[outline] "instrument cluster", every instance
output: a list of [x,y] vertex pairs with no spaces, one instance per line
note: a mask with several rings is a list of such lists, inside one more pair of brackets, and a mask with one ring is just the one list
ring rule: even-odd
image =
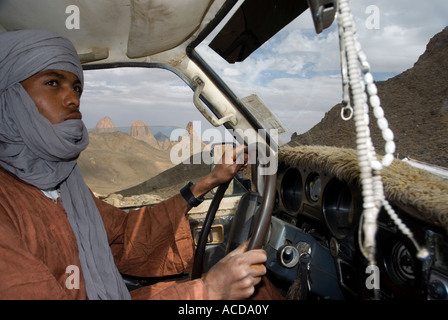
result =
[[278,205],[277,212],[281,219],[296,225],[306,220],[310,220],[318,223],[329,235],[338,239],[343,239],[351,232],[358,218],[356,213],[360,212],[359,210],[360,202],[359,187],[350,184],[337,178],[330,174],[316,169],[310,168],[288,167],[279,172],[277,189],[278,201]]
[[[284,280],[293,281],[300,272],[300,265],[289,252],[295,253],[300,257],[304,245],[309,248],[310,260],[309,268],[313,281],[308,284],[311,290],[321,297],[341,299],[341,297],[368,299],[372,298],[387,299],[405,298],[414,299],[448,299],[448,240],[445,232],[415,219],[406,212],[413,209],[397,203],[391,203],[403,222],[413,233],[418,243],[425,245],[430,250],[430,258],[425,261],[418,260],[415,246],[397,227],[385,210],[381,210],[378,219],[376,254],[379,274],[374,288],[382,288],[374,290],[366,284],[370,279],[369,266],[359,247],[359,227],[363,210],[361,188],[357,182],[341,180],[333,173],[328,170],[305,166],[297,166],[280,163],[277,178],[277,197],[273,217],[268,253],[272,253],[269,259],[268,269]],[[330,283],[332,287],[332,293],[326,292]],[[320,277],[328,277],[327,281]]]

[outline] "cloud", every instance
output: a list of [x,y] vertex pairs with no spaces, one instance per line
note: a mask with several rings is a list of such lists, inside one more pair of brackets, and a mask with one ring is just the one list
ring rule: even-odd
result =
[[[363,49],[366,54],[373,69],[379,72],[392,72],[399,73],[411,67],[423,53],[430,38],[447,26],[448,4],[445,0],[435,0],[428,2],[414,0],[410,1],[398,0],[393,1],[385,0],[376,0],[374,1],[351,1],[352,14],[354,16],[359,38]],[[378,19],[378,29],[371,28],[370,19]],[[367,7],[372,5],[376,7],[377,12],[366,12]]]
[[269,85],[269,90],[263,94],[264,102],[271,108],[276,110],[276,114],[288,128],[291,133],[296,131],[299,133],[307,131],[317,123],[325,114],[329,110],[329,106],[333,106],[342,101],[342,86],[340,76],[317,76],[309,79],[299,78],[282,78],[273,80]]
[[[186,125],[185,119],[189,118],[188,114],[195,108],[192,102],[193,92],[184,82],[170,71],[162,69],[124,68],[120,69],[85,71],[85,88],[81,101],[81,109],[87,128],[93,128],[102,117],[109,116],[117,127],[130,126],[135,120],[142,120],[149,125],[161,124],[161,122],[167,122],[172,125],[178,125],[182,127]],[[173,117],[172,107],[176,107],[176,113],[178,120]],[[197,113],[193,110],[193,115],[197,118],[201,116]]]

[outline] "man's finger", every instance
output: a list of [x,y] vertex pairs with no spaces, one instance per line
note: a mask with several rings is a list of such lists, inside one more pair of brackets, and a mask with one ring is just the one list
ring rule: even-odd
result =
[[248,239],[228,254],[228,256],[233,256],[239,254],[241,254],[247,251],[248,243],[249,243],[249,239]]
[[255,265],[251,265],[251,273],[253,277],[264,275],[266,272],[266,267],[262,264],[253,264]]
[[[243,164],[245,162],[244,160],[244,156],[246,152],[247,154],[247,148],[245,145],[241,145],[236,147],[233,149],[233,156],[232,158],[234,162]],[[240,160],[241,159],[243,160]]]
[[260,276],[256,277],[253,277],[254,281],[254,286],[255,286],[261,282],[262,277]]

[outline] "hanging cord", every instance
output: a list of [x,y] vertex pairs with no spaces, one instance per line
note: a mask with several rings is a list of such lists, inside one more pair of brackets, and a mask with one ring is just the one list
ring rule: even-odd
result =
[[[339,0],[338,19],[341,59],[341,67],[343,86],[343,107],[341,111],[341,116],[345,121],[353,117],[355,122],[357,151],[363,200],[363,213],[361,219],[362,228],[359,229],[359,242],[362,253],[368,259],[370,264],[375,264],[375,238],[377,230],[377,218],[382,206],[401,231],[401,232],[411,239],[417,250],[417,257],[422,260],[428,258],[429,254],[425,248],[420,248],[412,233],[400,219],[385,198],[381,174],[382,169],[391,165],[394,159],[395,146],[393,132],[388,126],[388,122],[384,115],[384,111],[380,104],[377,88],[375,84],[365,55],[358,41],[354,21],[347,0]],[[373,114],[377,120],[377,125],[381,131],[385,144],[385,154],[380,162],[378,159],[370,136],[369,121],[369,103],[373,110]],[[349,105],[351,100],[353,107]]]

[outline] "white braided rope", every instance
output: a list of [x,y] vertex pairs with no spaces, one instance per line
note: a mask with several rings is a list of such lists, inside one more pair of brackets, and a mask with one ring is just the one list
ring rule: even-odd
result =
[[[359,231],[360,247],[364,256],[368,259],[371,264],[375,264],[375,249],[376,243],[375,238],[377,230],[377,218],[382,206],[401,231],[411,239],[418,251],[418,258],[423,259],[428,256],[427,250],[420,248],[414,238],[412,233],[400,219],[385,198],[381,174],[381,170],[393,163],[395,148],[393,131],[388,126],[388,122],[384,115],[384,111],[380,104],[377,88],[370,72],[370,66],[357,38],[355,26],[347,0],[339,0],[338,17],[343,87],[343,97],[344,107],[341,113],[344,120],[349,120],[351,116],[344,116],[344,111],[351,110],[355,121],[357,153],[360,170],[360,177],[362,188],[363,203],[362,226]],[[369,122],[369,103],[372,108],[379,128],[385,141],[385,155],[380,163],[377,157],[370,135]],[[353,108],[350,105],[350,99],[349,92],[351,92]]]

